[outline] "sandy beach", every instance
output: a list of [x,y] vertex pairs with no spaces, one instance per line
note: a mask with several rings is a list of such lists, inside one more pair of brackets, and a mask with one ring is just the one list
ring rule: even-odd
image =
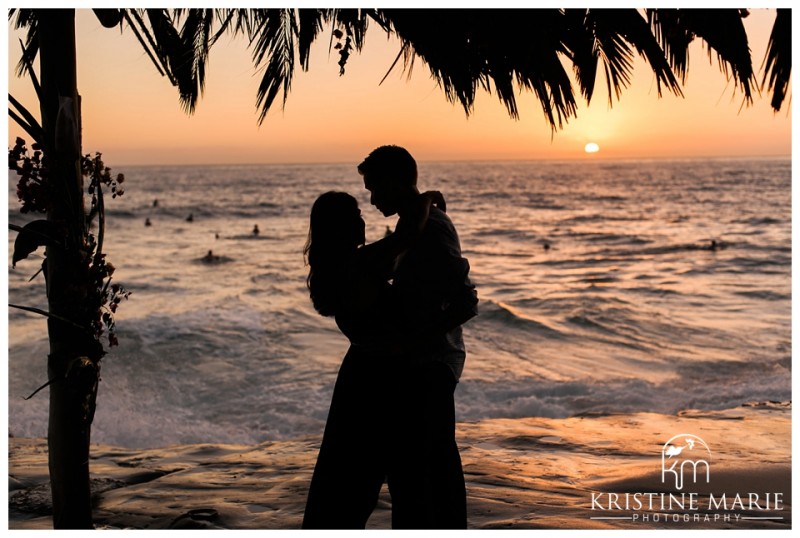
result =
[[[560,419],[529,418],[488,420],[458,424],[459,441],[467,482],[470,529],[722,529],[791,529],[791,405],[770,403],[714,412],[685,412],[672,416],[659,414],[591,415]],[[306,494],[320,438],[315,436],[260,444],[256,446],[203,444],[139,450],[94,444],[91,467],[95,503],[94,516],[97,528],[116,529],[295,529],[300,527]],[[41,439],[9,438],[9,529],[51,529],[46,443]],[[701,437],[709,449],[709,480],[684,485],[682,493],[667,481],[662,483],[662,449],[666,442],[680,433]],[[385,487],[378,506],[367,528],[389,528],[391,501]]]

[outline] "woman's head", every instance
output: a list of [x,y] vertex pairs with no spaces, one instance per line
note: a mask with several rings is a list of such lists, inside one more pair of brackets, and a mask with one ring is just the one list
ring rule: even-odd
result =
[[309,243],[319,243],[339,249],[354,249],[365,243],[365,226],[356,198],[344,192],[329,191],[319,196],[312,206],[310,218]]
[[365,243],[365,225],[356,199],[347,193],[331,191],[320,195],[312,206],[308,238],[304,251],[306,261],[310,268],[307,283],[315,309],[321,314],[328,316],[335,314],[335,305],[336,293],[341,267],[341,263]]

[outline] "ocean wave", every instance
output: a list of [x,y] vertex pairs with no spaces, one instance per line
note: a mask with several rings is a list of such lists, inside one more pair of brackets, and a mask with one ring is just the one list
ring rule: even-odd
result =
[[732,220],[732,223],[739,224],[743,224],[754,227],[784,224],[787,221],[773,217],[748,217],[750,218]]
[[500,323],[507,326],[525,330],[533,334],[537,334],[549,338],[559,338],[563,336],[560,331],[524,315],[512,307],[499,301],[489,300],[483,300],[479,306],[479,321],[489,323]]
[[766,267],[783,266],[790,266],[792,261],[791,256],[781,255],[775,255],[777,256],[761,257],[737,256],[727,260],[728,265],[732,268],[742,271],[752,270]]
[[[548,301],[540,307],[556,319],[562,332],[569,334],[572,342],[578,346],[594,346],[598,345],[619,350],[619,356],[631,365],[635,363],[655,365],[664,360],[658,351],[659,342],[663,346],[672,344],[672,334],[676,330],[673,320],[643,315],[635,305],[636,297],[632,295],[632,303],[613,298],[597,297],[589,297],[584,293],[555,303]],[[635,352],[632,357],[624,350],[631,350]]]
[[595,329],[607,334],[617,334],[614,330],[602,323],[586,315],[574,315],[566,318],[566,321],[571,324],[584,328]]
[[572,238],[586,241],[590,243],[607,243],[620,244],[643,245],[652,243],[651,239],[640,237],[635,235],[625,234],[620,234],[597,232],[571,232],[566,235]]
[[126,219],[143,218],[150,215],[134,210],[126,209],[120,209],[106,208],[106,215],[108,219]]
[[583,329],[583,338],[622,348],[645,352],[652,348],[652,339],[641,336],[635,323],[629,322],[622,317],[581,315],[579,314],[566,317],[565,322],[574,328]]
[[[154,223],[162,221],[186,220],[190,215],[197,221],[215,219],[222,219],[231,220],[244,219],[256,222],[261,219],[283,215],[287,208],[270,203],[248,205],[225,203],[218,205],[213,205],[198,203],[156,207],[148,206],[141,206],[134,208],[109,208],[105,211],[109,220],[120,220],[124,221],[149,219]],[[308,207],[303,207],[303,211],[308,211]],[[300,205],[294,209],[299,210]]]
[[536,254],[530,252],[515,250],[507,250],[483,249],[477,246],[481,243],[477,241],[472,244],[470,248],[463,251],[462,252],[465,257],[470,258],[474,255],[484,257],[523,258],[533,258]]
[[[645,247],[636,250],[613,248],[605,248],[588,252],[585,255],[608,261],[616,261],[628,259],[633,261],[655,256],[660,256],[690,252],[716,252],[727,249],[742,248],[739,243],[702,241],[694,243],[683,243]],[[650,239],[632,238],[627,241],[623,241],[626,236],[611,236],[607,238],[600,237],[592,238],[592,242],[621,243],[628,243],[645,245],[654,242]]]
[[511,239],[528,240],[533,240],[537,237],[534,233],[527,231],[514,229],[500,228],[484,228],[473,232],[471,236],[476,238],[489,237],[506,237]]
[[771,301],[791,301],[791,293],[779,293],[768,290],[745,290],[743,291],[734,291],[733,293],[740,296]]
[[581,215],[577,215],[561,219],[555,222],[556,225],[561,226],[568,226],[576,224],[595,223],[618,222],[637,222],[646,220],[646,217],[641,215],[629,215],[602,213],[595,213],[597,214]]
[[641,286],[639,287],[632,287],[626,288],[628,292],[646,295],[655,297],[674,296],[682,296],[683,294],[679,291],[672,289],[661,287],[651,287]]
[[[633,378],[611,380],[605,383],[590,379],[562,382],[532,378],[509,378],[490,383],[474,380],[461,381],[456,396],[458,420],[478,420],[488,418],[518,418],[536,416],[552,418],[564,418],[589,413],[618,413],[649,412],[673,414],[689,409],[721,410],[740,406],[748,402],[773,400],[791,401],[791,384],[786,369],[777,364],[728,369],[731,363],[712,363],[696,368],[686,367],[677,378],[659,383]],[[755,383],[745,383],[746,375],[759,371],[760,379]],[[707,374],[714,370],[718,372],[716,382],[710,382]]]

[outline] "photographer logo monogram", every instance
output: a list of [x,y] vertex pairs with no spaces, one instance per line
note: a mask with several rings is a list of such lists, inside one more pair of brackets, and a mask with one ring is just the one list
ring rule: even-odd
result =
[[675,489],[679,491],[683,489],[686,468],[690,470],[691,483],[695,484],[698,480],[698,469],[701,473],[701,478],[705,476],[705,483],[710,483],[710,466],[709,462],[711,454],[710,450],[704,441],[699,437],[688,434],[680,434],[672,438],[664,444],[661,451],[662,463],[661,483],[668,483],[670,477],[674,475]]

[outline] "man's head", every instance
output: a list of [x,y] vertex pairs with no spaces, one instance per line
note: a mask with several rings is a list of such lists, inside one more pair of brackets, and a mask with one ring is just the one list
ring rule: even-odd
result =
[[365,188],[371,192],[370,202],[387,217],[396,214],[403,204],[410,198],[419,193],[416,186],[417,178],[417,168],[415,160],[407,150],[398,146],[389,145],[379,147],[373,151],[369,155],[358,167],[359,173],[363,176]]

